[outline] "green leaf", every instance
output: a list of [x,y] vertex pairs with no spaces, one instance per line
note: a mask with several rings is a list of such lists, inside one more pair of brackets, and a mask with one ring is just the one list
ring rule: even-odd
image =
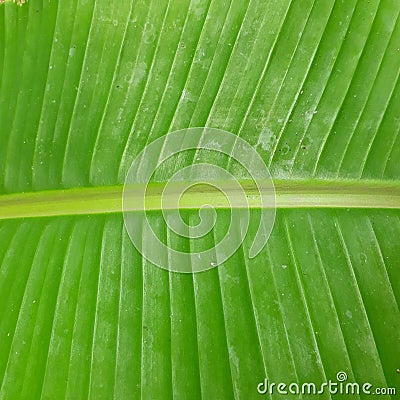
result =
[[[337,372],[346,372],[347,382],[370,383],[376,388],[394,388],[400,393],[400,210],[400,84],[400,3],[396,0],[273,0],[244,2],[172,0],[168,2],[138,1],[73,0],[66,2],[32,0],[18,8],[12,1],[0,5],[0,352],[1,399],[116,398],[167,399],[302,398],[298,395],[258,394],[260,382],[311,383],[337,382]],[[146,145],[174,130],[200,126],[224,129],[250,142],[268,166],[277,190],[277,208],[274,228],[265,248],[255,259],[248,256],[260,212],[255,199],[251,212],[250,231],[237,252],[220,266],[198,274],[179,274],[153,266],[134,248],[124,227],[121,204],[123,184],[130,165]],[[199,241],[170,233],[160,210],[160,188],[172,173],[187,165],[202,162],[214,163],[237,175],[238,166],[212,153],[181,155],[162,168],[151,184],[156,192],[149,204],[148,219],[164,243],[192,254],[204,247],[211,248],[224,236],[229,219],[229,209],[218,207],[216,229]],[[193,190],[181,215],[193,225],[198,224],[198,208],[206,200],[219,206],[218,193]],[[250,183],[245,190],[249,198],[255,194]],[[326,389],[320,398],[335,397]],[[353,398],[370,398],[363,392]],[[193,267],[202,260],[191,258]],[[174,261],[165,256],[166,267]],[[216,262],[224,255],[216,252]]]

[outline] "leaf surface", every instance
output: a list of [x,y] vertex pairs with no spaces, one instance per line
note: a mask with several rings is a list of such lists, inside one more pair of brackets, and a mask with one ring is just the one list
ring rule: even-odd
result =
[[[350,382],[400,389],[400,261],[399,140],[400,4],[397,0],[345,1],[320,0],[216,1],[47,1],[31,0],[20,7],[8,2],[0,7],[0,349],[1,399],[45,398],[143,399],[186,398],[221,399],[279,398],[279,394],[260,396],[256,386],[266,378],[271,382],[324,383],[344,370]],[[250,223],[250,234],[239,249],[224,265],[199,274],[177,274],[154,267],[135,250],[125,230],[121,210],[122,186],[131,163],[146,145],[173,130],[202,126],[228,130],[249,142],[260,153],[276,183],[278,208],[273,232],[261,254],[252,260],[247,255],[258,223]],[[219,225],[200,243],[169,233],[157,203],[148,216],[161,239],[172,246],[193,253],[201,245],[212,247],[219,241],[229,220],[229,210],[218,208]],[[239,173],[237,166],[214,155],[182,154],[154,179],[162,182],[174,171],[193,162],[215,162],[233,173]],[[195,224],[203,193],[193,194],[183,215]],[[327,390],[320,398],[332,398]]]

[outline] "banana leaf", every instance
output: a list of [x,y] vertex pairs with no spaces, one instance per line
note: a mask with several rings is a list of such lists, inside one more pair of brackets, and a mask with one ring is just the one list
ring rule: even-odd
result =
[[[33,0],[0,4],[0,399],[161,399],[396,398],[400,392],[400,18],[399,0],[257,0],[245,1],[207,0],[132,1],[80,0]],[[215,252],[215,267],[199,273],[182,274],[167,269],[173,261],[165,255],[165,268],[156,267],[134,247],[123,222],[122,190],[130,165],[147,145],[171,132],[194,127],[209,127],[227,131],[248,142],[267,165],[276,189],[276,220],[266,245],[255,258],[249,254],[262,208],[251,209],[249,233],[234,254],[219,265],[224,249]],[[170,232],[160,208],[145,211],[153,229],[164,243],[187,253],[193,269],[202,261],[190,256],[201,248],[213,248],[226,232],[231,209],[217,207],[215,228],[199,241]],[[240,175],[240,168],[210,151],[199,156],[193,151],[167,163],[152,182],[161,184],[182,167],[202,162],[213,163]],[[198,224],[200,191],[191,196],[181,218],[194,225]],[[359,394],[338,393],[347,383],[359,383]],[[312,383],[318,390],[330,381],[337,383],[336,389],[312,394]],[[142,248],[155,252],[147,236],[142,235]],[[371,395],[362,389],[368,382]],[[207,194],[213,202],[216,191]]]

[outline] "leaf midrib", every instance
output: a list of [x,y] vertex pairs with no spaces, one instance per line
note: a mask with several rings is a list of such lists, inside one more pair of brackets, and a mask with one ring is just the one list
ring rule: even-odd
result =
[[[276,208],[385,208],[400,209],[400,182],[392,181],[328,181],[284,180],[286,181],[274,181],[276,193]],[[59,190],[54,190],[24,193],[8,194],[0,196],[0,219],[6,219],[32,217],[112,213],[122,212],[122,199],[123,185]],[[179,208],[195,209],[206,203],[218,208],[227,208],[226,197],[211,187],[198,185],[193,187],[182,199]],[[146,210],[159,210],[161,206],[161,196],[165,183],[150,183],[146,198]],[[242,181],[247,199],[251,208],[259,208],[260,204],[255,186],[248,182]],[[141,209],[139,199],[133,201],[130,210],[135,211]],[[176,194],[183,185],[176,184]],[[233,196],[238,195],[233,191],[228,194]]]

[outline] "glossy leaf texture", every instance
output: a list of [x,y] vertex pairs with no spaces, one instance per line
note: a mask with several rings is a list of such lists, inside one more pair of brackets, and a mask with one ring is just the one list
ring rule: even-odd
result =
[[[273,178],[291,183],[297,180],[398,182],[400,178],[400,84],[400,3],[396,0],[330,0],[180,1],[31,0],[20,7],[8,2],[0,7],[0,194],[122,185],[129,166],[140,151],[153,140],[173,130],[201,126],[225,129],[252,143],[267,164]],[[181,275],[156,268],[140,256],[126,234],[121,213],[0,220],[0,398],[193,399],[303,398],[299,395],[259,395],[256,386],[266,378],[271,382],[324,383],[344,370],[350,382],[369,382],[375,387],[395,387],[400,394],[400,281],[400,206],[394,209],[279,209],[268,245],[257,258],[249,259],[250,237],[223,266],[198,274]],[[197,245],[191,240],[168,235],[161,213],[152,212],[150,218],[163,240],[190,252]],[[210,247],[222,236],[223,227],[218,226],[205,240]],[[228,220],[226,209],[217,211],[223,222]],[[194,220],[198,211],[187,211],[187,218]],[[320,398],[335,397],[326,391]],[[191,160],[183,158],[175,167]]]

